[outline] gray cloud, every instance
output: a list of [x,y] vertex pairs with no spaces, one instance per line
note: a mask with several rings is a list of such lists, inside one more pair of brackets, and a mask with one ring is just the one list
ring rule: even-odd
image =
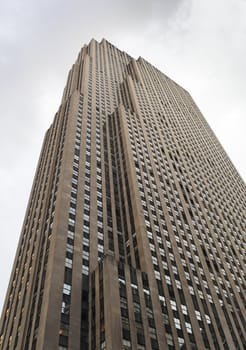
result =
[[10,2],[5,1],[0,4],[0,93],[1,115],[0,141],[1,145],[0,160],[1,219],[0,258],[1,267],[0,306],[3,300],[29,193],[45,130],[47,129],[59,105],[68,70],[74,61],[81,46],[93,37],[98,40],[104,37],[123,50],[136,57],[142,56],[187,89],[192,95],[242,175],[246,178],[245,154],[246,108],[245,104],[246,48],[246,2],[241,0],[214,1],[188,0],[167,1],[163,0],[148,1],[138,0],[112,1],[74,1],[57,0],[49,1],[14,0]]

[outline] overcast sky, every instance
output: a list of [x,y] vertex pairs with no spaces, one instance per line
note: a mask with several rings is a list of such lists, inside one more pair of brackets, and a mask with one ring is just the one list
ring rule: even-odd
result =
[[51,122],[60,102],[68,71],[75,60],[81,47],[93,37],[99,41],[104,37],[118,47],[134,57],[143,57],[189,91],[244,179],[246,178],[246,82],[246,0],[240,0],[112,0],[102,1],[68,0],[8,0],[0,2],[0,133],[0,202],[1,207],[0,260],[0,311],[2,306],[5,294],[35,170],[44,134]]

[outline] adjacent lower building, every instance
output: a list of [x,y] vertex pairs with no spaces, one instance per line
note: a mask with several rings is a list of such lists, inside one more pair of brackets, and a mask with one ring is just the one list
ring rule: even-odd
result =
[[245,349],[245,191],[245,185],[188,92],[141,57],[136,60],[103,39],[100,43],[94,40],[82,48],[75,63],[69,73],[61,104],[51,126],[46,133],[31,192],[0,323],[0,349],[31,350],[99,350],[229,349]]

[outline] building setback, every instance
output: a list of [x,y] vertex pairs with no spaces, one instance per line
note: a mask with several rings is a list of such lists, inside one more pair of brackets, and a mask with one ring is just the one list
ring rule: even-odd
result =
[[245,349],[245,341],[245,224],[245,185],[188,92],[142,58],[134,59],[103,39],[100,43],[94,40],[82,48],[75,63],[69,73],[61,104],[52,124],[45,136],[11,276],[0,324],[0,349],[31,350],[106,350],[130,349],[134,350],[193,349]]

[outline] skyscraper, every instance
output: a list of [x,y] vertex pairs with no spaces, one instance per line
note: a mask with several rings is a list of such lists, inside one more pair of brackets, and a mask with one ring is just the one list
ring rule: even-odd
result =
[[39,350],[87,350],[212,349],[244,349],[245,343],[245,228],[245,185],[187,91],[181,87],[142,58],[135,60],[103,39],[100,43],[94,40],[82,48],[70,72],[59,109],[45,137],[26,213],[0,324],[0,349]]

